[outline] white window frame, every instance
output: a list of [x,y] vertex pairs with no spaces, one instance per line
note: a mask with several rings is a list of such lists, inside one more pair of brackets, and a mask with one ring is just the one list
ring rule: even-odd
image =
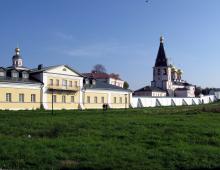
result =
[[57,103],[57,96],[55,95],[52,96],[53,100],[53,103]]
[[98,102],[98,97],[96,95],[94,98],[94,103],[97,104]]
[[31,101],[32,103],[36,103],[36,94],[31,94]]
[[105,102],[105,98],[103,97],[101,97],[102,104],[103,103]]
[[74,103],[75,101],[75,96],[71,96],[71,103]]
[[12,94],[10,93],[6,93],[6,102],[12,102]]
[[19,101],[20,103],[24,103],[24,94],[23,93],[19,93]]
[[66,103],[66,96],[64,95],[62,95],[62,103]]
[[87,103],[90,103],[90,96],[87,96]]

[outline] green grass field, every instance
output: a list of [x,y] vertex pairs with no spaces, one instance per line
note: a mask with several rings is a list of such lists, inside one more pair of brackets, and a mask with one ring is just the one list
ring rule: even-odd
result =
[[209,170],[220,169],[220,102],[215,104],[199,106],[167,107],[139,109],[117,110],[110,110],[106,112],[100,110],[74,111],[58,111],[52,116],[50,111],[0,111],[0,169],[46,169],[100,170],[122,169],[131,170],[156,170],[163,169],[172,170],[177,169],[186,170],[194,170],[205,169]]

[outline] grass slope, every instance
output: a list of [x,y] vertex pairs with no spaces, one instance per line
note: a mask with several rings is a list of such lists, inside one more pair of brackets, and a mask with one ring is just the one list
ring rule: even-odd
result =
[[167,169],[171,170],[180,169],[194,170],[201,169],[220,169],[220,103],[203,106],[167,107],[139,109],[117,110],[110,110],[104,113],[101,111],[92,110],[82,111],[56,111],[53,117],[49,111],[0,111],[0,168],[11,169],[49,169],[98,170],[125,169],[132,170],[141,169],[152,170]]

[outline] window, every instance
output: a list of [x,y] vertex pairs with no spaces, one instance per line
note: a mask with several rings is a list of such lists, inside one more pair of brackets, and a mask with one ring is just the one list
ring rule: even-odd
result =
[[63,80],[62,82],[62,86],[68,87],[67,86],[67,80]]
[[12,73],[12,77],[15,78],[19,77],[18,76],[18,72],[14,71]]
[[4,71],[0,71],[0,77],[4,77],[5,76],[5,72]]
[[127,97],[125,97],[125,102],[127,105]]
[[114,103],[118,102],[117,101],[115,96],[114,99]]
[[60,80],[56,79],[56,86],[59,86],[59,81]]
[[102,103],[104,103],[104,97],[101,98]]
[[19,102],[22,102],[23,104],[24,100],[24,94],[19,94]]
[[22,72],[22,77],[25,79],[29,78],[29,74],[25,72],[23,74]]
[[160,75],[160,69],[158,69],[158,75]]
[[66,96],[63,95],[62,98],[62,102],[65,103],[66,103]]
[[164,69],[163,75],[167,75],[167,69]]
[[72,81],[69,81],[69,86],[72,87]]
[[75,81],[75,87],[77,87],[77,81]]
[[55,95],[51,96],[54,97],[52,99],[54,104],[55,103],[57,102],[57,96]]
[[34,103],[36,102],[36,95],[35,94],[31,94],[31,102]]
[[7,102],[11,102],[12,100],[11,99],[11,95],[12,97],[11,93],[6,93],[6,100]]
[[98,98],[96,97],[94,97],[94,103],[98,103]]
[[122,104],[122,97],[120,97],[120,104]]
[[75,102],[74,97],[75,96],[71,96],[71,103],[74,103]]
[[50,85],[53,85],[53,79],[50,79]]
[[87,96],[87,103],[90,103],[90,96]]

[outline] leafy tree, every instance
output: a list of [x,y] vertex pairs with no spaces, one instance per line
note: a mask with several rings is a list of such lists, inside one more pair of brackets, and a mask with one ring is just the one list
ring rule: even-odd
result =
[[198,95],[202,94],[202,88],[200,87],[196,87],[195,90],[195,96],[200,96]]
[[107,72],[105,67],[103,66],[105,65],[100,64],[96,64],[93,68],[92,72],[99,73],[106,73]]
[[128,81],[127,83],[125,80],[123,88],[126,89],[130,88],[129,87]]

